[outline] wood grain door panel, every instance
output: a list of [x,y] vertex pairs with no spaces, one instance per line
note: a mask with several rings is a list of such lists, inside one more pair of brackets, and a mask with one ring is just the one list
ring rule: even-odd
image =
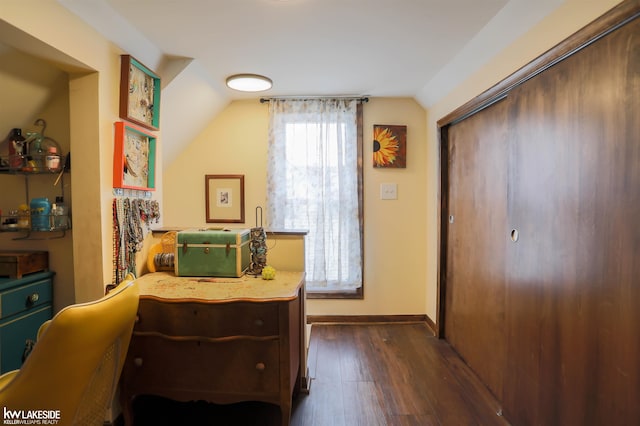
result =
[[[515,132],[509,179],[509,219],[513,227],[518,229],[520,238],[507,252],[507,348],[506,387],[505,411],[516,424],[617,424],[625,424],[631,418],[639,419],[640,373],[638,369],[640,325],[640,226],[640,124],[638,120],[640,71],[639,48],[640,21],[633,21],[510,92],[513,105],[511,122]],[[629,399],[629,393],[634,395],[636,404]]]
[[[444,336],[503,404],[505,417],[514,425],[640,425],[640,246],[640,20],[634,19],[510,90],[505,99],[446,127],[446,187],[443,220],[449,220],[445,230],[444,297]],[[518,241],[511,241],[512,230],[517,231]]]
[[480,377],[499,399],[502,395],[502,375],[506,346],[504,323],[504,260],[507,238],[506,220],[507,196],[506,185],[509,150],[508,131],[508,120],[509,102],[505,100],[451,127],[449,131],[449,212],[447,266],[447,283],[445,317],[445,337],[465,360],[476,369]]

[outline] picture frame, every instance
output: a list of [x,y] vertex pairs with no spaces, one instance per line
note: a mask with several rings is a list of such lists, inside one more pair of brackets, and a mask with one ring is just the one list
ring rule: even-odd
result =
[[155,166],[157,137],[142,128],[125,122],[115,122],[115,129],[113,184],[113,188],[123,188],[150,191],[155,190]]
[[152,71],[136,59],[130,55],[121,55],[120,107],[119,114],[122,119],[126,120],[150,130],[159,130],[159,124],[161,81],[159,77]]
[[386,125],[374,124],[373,129],[373,155],[372,159],[374,168],[406,168],[407,160],[407,125]]
[[243,223],[245,219],[244,180],[244,175],[205,175],[205,189],[206,223]]

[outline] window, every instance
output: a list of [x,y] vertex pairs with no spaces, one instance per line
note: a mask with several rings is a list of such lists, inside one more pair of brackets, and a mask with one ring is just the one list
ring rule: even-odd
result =
[[358,297],[362,295],[362,197],[361,106],[358,100],[337,99],[275,100],[270,101],[269,153],[268,158],[267,221],[271,228],[304,229],[308,231],[305,243],[305,259],[307,290],[310,297],[320,294],[325,296]]

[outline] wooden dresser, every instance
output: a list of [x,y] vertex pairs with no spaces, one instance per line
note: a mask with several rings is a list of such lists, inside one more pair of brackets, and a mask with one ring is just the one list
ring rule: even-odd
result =
[[247,401],[260,401],[279,405],[282,415],[282,425],[289,425],[293,394],[306,386],[305,313],[304,272],[278,271],[275,281],[248,276],[236,278],[175,277],[172,273],[160,272],[144,275],[138,279],[141,293],[138,317],[121,377],[121,398],[126,426],[133,424],[132,402],[137,395],[156,395],[180,401],[203,400],[214,403],[225,404]]
[[53,312],[52,302],[53,296],[53,272],[36,272],[17,278],[0,277],[0,374],[20,368],[24,358],[36,340],[37,331],[44,322],[52,318]]

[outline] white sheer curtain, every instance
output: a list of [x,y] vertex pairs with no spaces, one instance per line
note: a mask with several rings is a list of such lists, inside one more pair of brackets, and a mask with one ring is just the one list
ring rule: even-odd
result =
[[270,117],[267,186],[267,202],[266,221],[269,227],[276,229],[304,229],[309,231],[305,240],[306,279],[308,291],[344,291],[358,289],[362,284],[362,264],[358,185],[357,100],[336,99],[286,100],[270,100]]

